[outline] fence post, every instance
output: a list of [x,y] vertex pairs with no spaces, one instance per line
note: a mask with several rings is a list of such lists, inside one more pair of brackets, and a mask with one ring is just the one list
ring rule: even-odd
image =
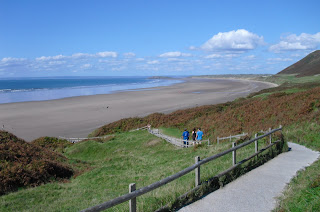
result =
[[[130,200],[129,201],[129,211],[132,212],[136,212],[136,198],[137,197],[133,198]],[[129,193],[130,193],[136,190],[136,185],[135,183],[131,183],[130,185],[129,183]]]
[[[272,134],[270,134],[269,137],[269,144],[273,143],[272,142]],[[269,132],[271,132],[271,128],[269,128]]]
[[[236,164],[236,150],[235,150],[233,151],[232,152],[233,166]],[[232,147],[235,147],[236,145],[236,143],[234,142],[232,142]]]
[[[258,151],[258,140],[256,140],[255,143],[255,153],[259,152]],[[255,138],[257,138],[257,132],[255,135]]]
[[219,144],[219,137],[217,137],[217,144]]
[[[195,169],[195,186],[198,187],[196,186],[200,185],[200,165],[199,167]],[[195,157],[195,161],[196,165],[200,160],[200,157],[198,156]]]

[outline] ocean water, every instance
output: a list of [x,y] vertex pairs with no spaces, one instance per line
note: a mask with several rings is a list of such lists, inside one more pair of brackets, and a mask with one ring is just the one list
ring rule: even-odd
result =
[[7,103],[31,101],[39,101],[57,99],[70,97],[103,94],[108,94],[121,91],[134,90],[145,88],[149,88],[161,86],[168,86],[177,83],[181,83],[183,80],[175,79],[170,79],[160,78],[158,79],[146,77],[48,77],[44,78],[27,78],[5,79],[0,79],[0,103]]

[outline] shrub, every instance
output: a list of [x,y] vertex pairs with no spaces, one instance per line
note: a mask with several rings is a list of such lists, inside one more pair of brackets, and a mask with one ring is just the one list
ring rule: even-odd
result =
[[64,148],[65,148],[72,145],[73,144],[64,139],[60,139],[55,137],[41,137],[32,141],[32,144],[40,146],[44,148],[63,153]]
[[4,131],[0,131],[0,196],[8,192],[15,191],[20,187],[31,186],[36,186],[50,181],[54,179],[58,180],[65,178],[69,178],[73,175],[73,171],[65,162],[68,160],[60,154],[52,151],[30,143],[28,143],[8,132]]

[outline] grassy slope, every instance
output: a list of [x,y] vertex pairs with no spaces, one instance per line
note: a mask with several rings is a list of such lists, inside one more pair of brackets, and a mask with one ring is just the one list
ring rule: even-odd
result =
[[[65,154],[69,159],[85,161],[91,165],[92,170],[81,175],[67,183],[54,183],[48,184],[34,188],[25,189],[0,197],[0,211],[38,211],[77,211],[114,198],[120,195],[127,193],[129,184],[135,182],[138,188],[142,187],[157,181],[175,173],[193,164],[195,155],[204,158],[210,156],[232,146],[229,142],[219,146],[180,149],[173,146],[164,141],[149,134],[145,131],[138,131],[118,134],[111,140],[107,142],[90,141],[79,143],[65,149]],[[152,211],[172,201],[177,197],[191,189],[194,184],[194,173],[192,172],[180,179],[150,193],[138,198],[138,211]],[[205,180],[209,178],[231,166],[232,162],[231,157],[231,153],[213,163],[203,166],[201,173],[201,179]],[[237,152],[239,161],[254,152],[254,144],[248,148]],[[127,211],[128,203],[125,203],[111,210]],[[262,141],[260,148],[263,146]]]
[[[320,211],[320,160],[318,160],[310,166],[305,169],[306,170],[299,171],[297,175],[286,188],[284,195],[279,198],[278,205],[274,211]],[[320,151],[320,126],[319,119],[315,120],[303,121],[286,126],[284,133],[287,140],[300,144],[317,151]],[[289,74],[280,74],[265,78],[258,78],[258,80],[272,82],[280,85],[284,83],[289,87],[293,87],[290,91],[296,92],[308,90],[304,84],[318,84],[320,81],[320,75],[314,76],[302,77],[298,78],[295,74],[287,75]]]
[[[261,92],[251,95],[252,99],[247,100],[241,99],[231,104],[223,104],[216,106],[205,106],[189,110],[179,111],[167,116],[157,116],[157,120],[163,121],[161,125],[169,126],[173,126],[181,130],[186,126],[191,129],[199,124],[205,125],[207,121],[216,127],[207,130],[206,134],[213,139],[217,136],[230,135],[226,132],[233,134],[243,131],[250,132],[254,130],[265,129],[269,126],[276,126],[280,124],[284,125],[285,135],[289,140],[306,146],[320,152],[319,141],[320,116],[319,111],[320,93],[319,89],[320,83],[320,76],[297,78],[293,75],[277,75],[263,80],[280,84],[285,83],[276,88],[267,89]],[[289,186],[293,192],[286,192],[286,195],[280,203],[278,210],[293,211],[301,211],[301,209],[312,210],[316,210],[320,204],[319,195],[320,197],[319,184],[319,173],[320,171],[319,160],[304,172],[300,172],[299,177],[305,179],[298,185],[293,183]],[[130,121],[126,122],[125,126],[130,128]],[[134,120],[138,123],[144,124],[142,120]],[[220,127],[225,128],[227,126],[228,130],[224,132]],[[118,130],[122,130],[122,126],[116,125]],[[155,124],[151,118],[146,121]],[[310,102],[310,98],[312,92],[314,95]],[[238,126],[245,126],[238,130]],[[218,114],[218,116],[212,116],[212,114]],[[185,121],[179,117],[185,117]],[[172,129],[171,132],[177,134]],[[172,120],[179,120],[175,122]]]
[[282,74],[280,75],[274,75],[270,77],[265,78],[261,77],[256,78],[257,80],[271,82],[280,85],[284,83],[297,83],[299,84],[304,83],[315,82],[319,82],[320,80],[320,75],[314,76],[310,76],[298,78],[296,74]]
[[223,104],[203,106],[185,110],[181,110],[168,114],[152,114],[144,118],[135,118],[125,119],[106,125],[95,131],[94,136],[109,134],[128,130],[147,125],[149,123],[155,127],[171,127],[179,129],[181,132],[186,127],[190,131],[195,127],[201,127],[205,134],[205,139],[208,138],[213,141],[218,137],[222,137],[237,134],[244,132],[250,132],[266,130],[270,127],[274,128],[280,125],[287,126],[294,123],[298,123],[305,121],[315,120],[319,121],[320,111],[319,113],[320,103],[320,83],[316,84],[310,84],[297,87],[296,85],[292,86],[286,85],[280,87],[264,90],[267,93],[259,92],[251,96],[256,98],[241,99],[231,102]]
[[[76,211],[111,199],[127,192],[129,183],[136,182],[138,188],[154,182],[178,171],[192,164],[197,154],[202,158],[209,156],[228,148],[231,144],[193,149],[178,149],[157,138],[144,132],[128,132],[118,134],[106,143],[94,141],[83,142],[64,149],[65,155],[73,161],[80,160],[90,164],[92,169],[72,180],[68,184],[54,183],[30,189],[26,189],[0,197],[0,211],[17,211],[23,208],[27,211],[40,211],[45,209],[49,211]],[[315,87],[311,93],[310,89],[316,85],[298,87],[291,84],[284,86],[267,90],[268,94],[258,93],[259,97],[247,99],[240,99],[234,102],[212,106],[205,106],[176,112],[168,115],[154,114],[145,119],[137,118],[126,119],[102,128],[111,133],[120,132],[150,123],[154,126],[164,126],[163,130],[177,136],[184,127],[192,128],[199,125],[204,126],[214,125],[214,128],[206,128],[206,135],[210,137],[234,134],[242,131],[251,132],[285,123],[285,134],[289,139],[301,138],[294,141],[319,150],[317,133],[319,129],[319,105],[320,93]],[[194,174],[192,173],[152,193],[138,198],[138,206],[140,211],[151,211],[171,201],[191,188],[194,183]],[[319,190],[319,161],[306,170],[313,170],[311,174],[300,172],[306,183],[302,188],[293,188],[303,193],[293,192],[303,201],[297,201],[292,197],[288,195],[286,199],[282,201],[280,210],[292,210],[287,207],[294,205],[292,201],[301,203],[295,208],[304,208],[309,207],[313,209],[319,204],[319,199],[311,201],[320,195]],[[231,165],[231,155],[211,165],[207,165],[202,168],[202,181]],[[310,186],[313,193],[310,198],[305,198],[303,188],[309,193]],[[127,202],[116,208],[121,211],[127,209]],[[275,108],[282,112],[274,115]],[[309,132],[313,135],[303,134],[300,132]],[[246,154],[253,153],[253,147]],[[103,129],[99,129],[94,133],[99,133]],[[239,159],[244,158],[243,154]],[[222,128],[227,128],[224,132]]]
[[[320,159],[304,170],[298,172],[297,176],[293,179],[286,189],[283,196],[279,198],[279,202],[277,208],[273,211],[320,211]],[[284,132],[288,140],[298,143],[314,150],[320,151],[320,126],[319,122],[305,122],[303,123],[295,124],[288,126]]]

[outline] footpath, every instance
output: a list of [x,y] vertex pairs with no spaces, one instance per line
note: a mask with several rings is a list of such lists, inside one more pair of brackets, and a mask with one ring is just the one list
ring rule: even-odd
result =
[[283,153],[259,167],[240,177],[234,181],[228,184],[224,187],[185,207],[179,210],[181,212],[206,212],[210,211],[217,212],[230,212],[228,211],[246,212],[250,211],[255,212],[265,212],[273,210],[276,206],[276,198],[280,196],[291,179],[295,176],[298,171],[310,165],[318,159],[320,155],[320,153],[309,149],[303,146],[293,143],[288,142],[289,147],[291,147],[291,151]]

